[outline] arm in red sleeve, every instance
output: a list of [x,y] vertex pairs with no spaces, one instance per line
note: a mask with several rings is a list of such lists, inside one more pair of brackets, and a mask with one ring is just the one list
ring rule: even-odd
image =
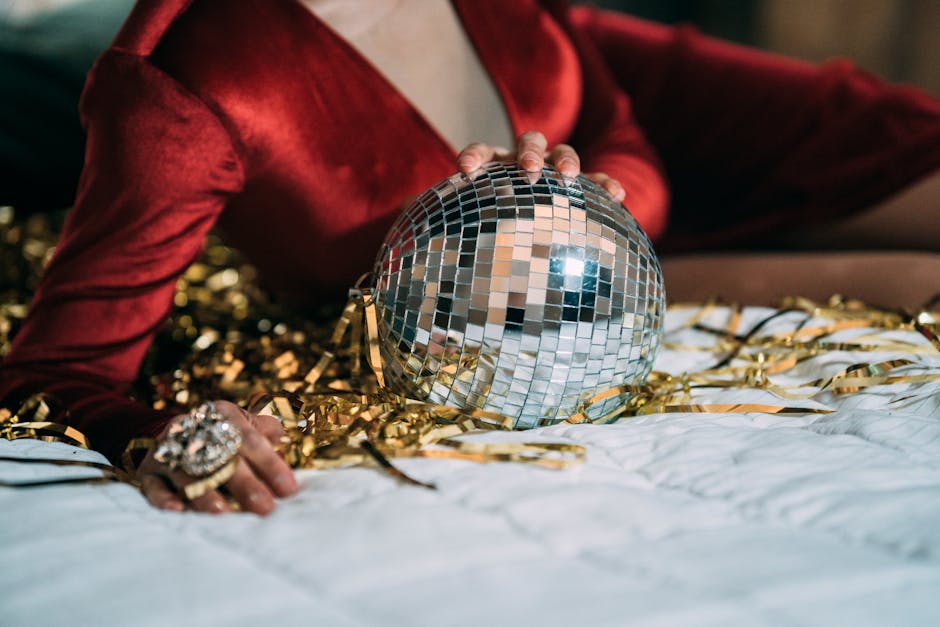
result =
[[620,181],[627,193],[623,202],[653,241],[665,233],[669,210],[670,192],[659,158],[645,136],[634,115],[631,99],[616,83],[605,62],[588,33],[573,22],[564,2],[546,3],[574,43],[579,59],[582,78],[581,111],[577,126],[570,141],[581,157],[583,172],[602,172]]
[[221,122],[207,106],[141,57],[112,51],[105,54],[90,74],[80,109],[88,132],[85,164],[75,205],[67,219],[59,245],[31,305],[29,314],[0,370],[0,397],[6,405],[37,391],[49,392],[66,405],[69,423],[87,435],[95,448],[115,460],[131,437],[159,432],[167,416],[130,400],[124,395],[135,377],[148,346],[169,312],[176,280],[200,252],[207,233],[230,196],[241,188],[243,177],[239,156]]
[[764,237],[779,230],[801,228],[866,209],[940,168],[940,102],[913,87],[888,84],[840,60],[818,66],[706,37],[687,26],[667,27],[611,12],[580,7],[571,11],[572,24],[594,42],[621,88],[630,95],[640,124],[663,162],[672,190],[672,221],[664,249],[679,250],[706,246],[755,244],[747,238]]

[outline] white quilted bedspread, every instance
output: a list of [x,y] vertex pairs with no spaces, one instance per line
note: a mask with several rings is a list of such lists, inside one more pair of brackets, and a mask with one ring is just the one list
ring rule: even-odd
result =
[[[783,403],[837,409],[828,415],[708,414],[660,414],[624,420],[614,425],[560,425],[535,431],[472,436],[500,440],[571,442],[587,446],[587,463],[569,470],[442,460],[400,460],[396,463],[415,478],[436,483],[438,491],[407,486],[371,469],[299,472],[303,490],[268,518],[165,513],[152,509],[132,487],[119,484],[0,490],[0,625],[10,625],[581,625],[940,625],[940,382],[877,386],[847,397]],[[778,382],[808,381],[858,362],[891,358],[891,354],[830,353],[802,365]],[[62,444],[0,441],[0,456],[102,460],[99,455]],[[0,478],[8,481],[87,474],[92,470],[0,462]],[[676,373],[713,362],[709,354],[673,351],[662,353],[656,367]],[[702,398],[715,402],[781,402],[758,390],[717,390]],[[937,373],[940,356],[924,351],[898,374]],[[928,345],[917,334],[892,332],[893,337]],[[670,338],[684,344],[702,340],[685,331]],[[667,323],[675,328],[686,312],[670,311]],[[769,311],[746,310],[751,322]]]

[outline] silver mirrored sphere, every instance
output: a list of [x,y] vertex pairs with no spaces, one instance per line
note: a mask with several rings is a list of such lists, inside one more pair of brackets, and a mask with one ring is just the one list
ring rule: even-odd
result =
[[[513,419],[517,429],[556,423],[579,411],[588,399],[615,386],[644,382],[660,345],[665,303],[661,268],[648,239],[634,218],[598,185],[583,176],[568,180],[547,166],[538,177],[511,163],[491,163],[471,175],[454,175],[425,192],[399,217],[386,236],[374,269],[380,348],[389,389],[433,403],[498,412]],[[596,421],[624,402],[624,394],[617,394],[586,409],[588,417]]]

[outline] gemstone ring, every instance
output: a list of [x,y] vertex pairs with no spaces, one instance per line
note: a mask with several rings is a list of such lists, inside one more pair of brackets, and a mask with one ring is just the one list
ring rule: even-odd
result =
[[237,455],[242,442],[241,430],[226,419],[213,402],[205,402],[190,411],[174,418],[163,435],[158,441],[154,456],[157,461],[165,464],[172,470],[180,470],[187,475],[196,478],[208,477],[226,467]]

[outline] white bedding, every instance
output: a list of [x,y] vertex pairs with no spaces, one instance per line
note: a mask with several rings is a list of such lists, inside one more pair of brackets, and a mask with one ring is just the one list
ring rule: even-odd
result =
[[[478,438],[572,442],[587,446],[587,463],[571,470],[555,471],[520,465],[410,459],[395,462],[415,478],[436,483],[437,492],[405,485],[370,468],[299,472],[303,489],[268,518],[165,513],[152,509],[133,488],[123,484],[62,486],[0,491],[0,625],[218,624],[417,625],[940,625],[940,382],[876,386],[840,399],[827,393],[812,401],[781,402],[758,390],[714,390],[697,402],[752,402],[836,408],[828,415],[711,414],[671,413],[627,419],[612,425],[562,425],[521,433],[489,433]],[[802,364],[777,383],[805,381],[836,372],[856,362],[891,358],[891,353],[831,353]],[[0,456],[102,460],[97,454],[64,445],[21,440],[0,443]],[[0,478],[8,481],[97,473],[86,469],[0,462]],[[713,355],[666,350],[656,368],[676,373],[712,363]],[[923,352],[897,374],[938,373],[940,355]],[[680,343],[703,342],[702,334],[684,331],[669,338]],[[666,323],[674,328],[689,312],[671,309]],[[929,345],[915,333],[891,332],[890,336]],[[747,310],[744,328],[768,310]],[[858,336],[869,332],[855,329],[836,337]]]

